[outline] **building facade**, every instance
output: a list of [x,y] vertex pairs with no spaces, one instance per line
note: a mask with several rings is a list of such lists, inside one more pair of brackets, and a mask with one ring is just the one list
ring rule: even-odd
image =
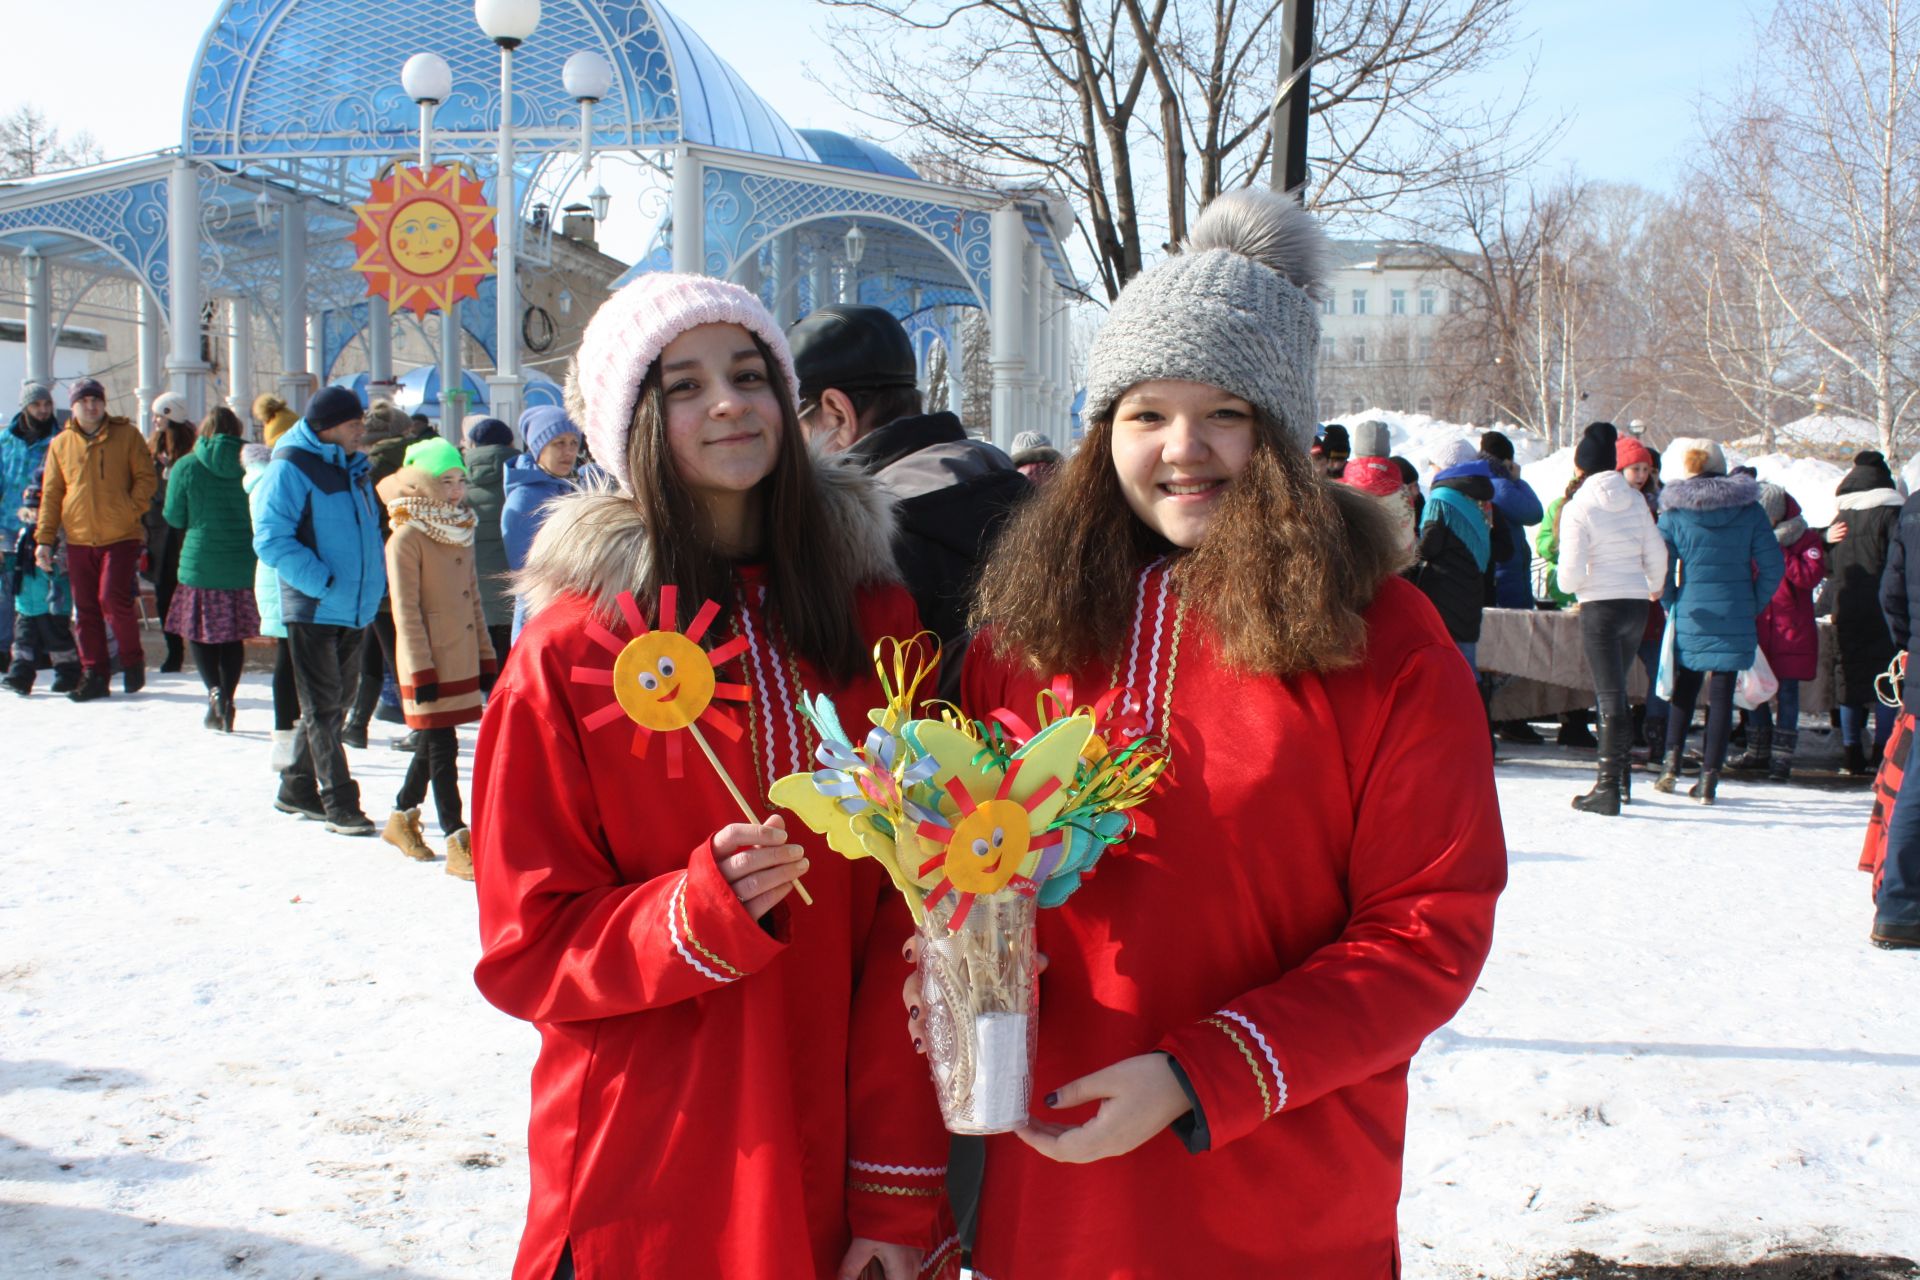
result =
[[1376,408],[1423,414],[1444,413],[1447,381],[1440,366],[1448,320],[1461,314],[1469,304],[1463,276],[1444,265],[1446,251],[1407,241],[1335,240],[1335,267],[1329,274],[1329,294],[1321,302],[1321,342],[1318,365],[1319,414],[1322,421],[1345,418]]

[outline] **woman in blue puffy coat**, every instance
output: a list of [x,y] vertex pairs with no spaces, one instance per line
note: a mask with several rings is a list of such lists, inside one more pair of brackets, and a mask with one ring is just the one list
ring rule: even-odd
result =
[[1663,599],[1675,640],[1672,711],[1668,721],[1665,764],[1655,789],[1671,793],[1678,780],[1686,739],[1701,688],[1708,690],[1708,719],[1700,779],[1688,794],[1705,804],[1713,804],[1732,721],[1735,677],[1753,664],[1757,647],[1757,621],[1784,576],[1784,558],[1760,499],[1759,483],[1750,476],[1728,476],[1720,445],[1708,440],[1684,438],[1673,440],[1666,455],[1685,475],[1662,489],[1659,527],[1670,554]]

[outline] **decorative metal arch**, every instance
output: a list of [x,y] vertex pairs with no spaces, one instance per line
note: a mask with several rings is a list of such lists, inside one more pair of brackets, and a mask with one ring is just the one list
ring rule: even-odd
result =
[[153,294],[165,315],[171,303],[169,252],[169,183],[162,178],[92,192],[42,204],[0,212],[0,237],[29,232],[57,233],[88,241],[111,255]]

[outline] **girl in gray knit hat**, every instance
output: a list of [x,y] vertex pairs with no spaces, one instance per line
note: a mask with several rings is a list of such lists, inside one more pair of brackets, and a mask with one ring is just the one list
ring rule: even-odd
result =
[[1090,352],[1085,443],[1012,523],[982,573],[962,700],[970,715],[1033,707],[1046,689],[1061,706],[1090,706],[1115,686],[1110,733],[1161,739],[1173,764],[1122,852],[1063,905],[1041,914],[1041,946],[1052,959],[1035,1078],[1044,1095],[1022,1133],[990,1139],[974,1263],[985,1274],[1076,1278],[1121,1275],[1385,1276],[1393,1268],[1410,1056],[1466,999],[1486,954],[1506,860],[1483,715],[1472,674],[1423,596],[1396,575],[1403,558],[1390,524],[1368,495],[1330,482],[1308,461],[1325,238],[1293,201],[1252,189],[1223,196],[1202,215],[1185,250],[1129,284]]

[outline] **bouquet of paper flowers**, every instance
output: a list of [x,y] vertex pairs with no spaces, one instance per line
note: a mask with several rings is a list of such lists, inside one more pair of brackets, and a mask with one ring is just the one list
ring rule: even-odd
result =
[[1058,679],[1038,697],[1033,723],[1004,708],[977,722],[946,706],[938,717],[913,717],[918,689],[937,664],[938,646],[924,633],[907,641],[883,640],[875,657],[886,702],[867,713],[871,726],[856,742],[824,695],[802,699],[805,713],[819,734],[818,771],[780,778],[770,790],[772,802],[793,812],[845,857],[873,857],[901,891],[916,923],[930,1062],[947,1127],[955,1133],[996,1133],[1018,1128],[1027,1120],[1037,1022],[1035,908],[1059,905],[1091,874],[1103,853],[1133,833],[1131,810],[1148,798],[1168,763],[1128,693],[1113,689],[1091,704],[1077,705],[1070,681]]

